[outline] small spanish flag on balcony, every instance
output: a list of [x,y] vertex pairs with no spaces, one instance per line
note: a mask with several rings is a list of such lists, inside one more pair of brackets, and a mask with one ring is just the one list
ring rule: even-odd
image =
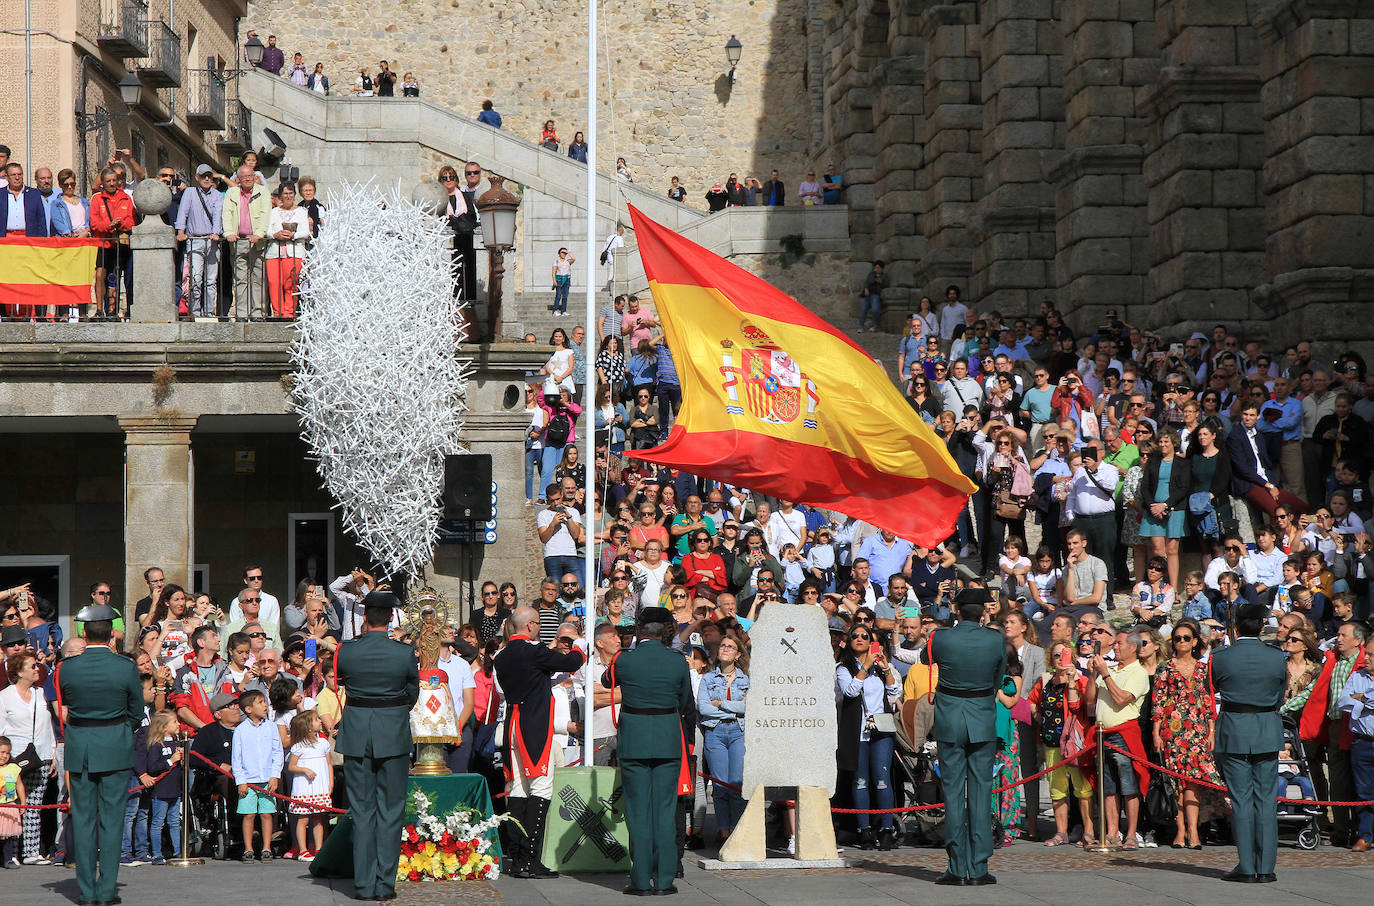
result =
[[0,305],[7,309],[12,306],[85,305],[91,302],[91,291],[97,255],[101,240],[93,238],[11,236],[0,237]]
[[924,424],[873,358],[826,321],[768,283],[645,217],[630,207],[638,248],[682,387],[683,407],[666,441],[656,448],[633,451],[634,457],[797,502],[836,510],[886,529],[923,547],[947,539],[974,486],[959,470],[942,441]]

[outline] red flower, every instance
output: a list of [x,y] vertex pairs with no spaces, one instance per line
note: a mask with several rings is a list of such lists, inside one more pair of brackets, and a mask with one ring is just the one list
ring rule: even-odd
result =
[[407,836],[411,843],[418,843],[420,838],[416,829],[415,825],[409,825],[406,829]]
[[405,857],[410,857],[414,855],[418,852],[418,847],[411,843],[403,841],[401,847],[401,854]]
[[409,881],[414,882],[421,880],[421,875],[419,871],[413,869],[408,873],[407,877]]

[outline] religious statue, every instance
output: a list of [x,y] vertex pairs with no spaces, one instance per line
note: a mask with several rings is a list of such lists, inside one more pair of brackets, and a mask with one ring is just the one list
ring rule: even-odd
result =
[[444,761],[444,744],[459,744],[461,736],[457,715],[448,685],[449,677],[438,665],[442,644],[443,625],[436,606],[422,598],[419,602],[417,647],[418,651],[420,689],[418,699],[410,714],[410,727],[413,740],[417,746],[417,758],[411,774],[420,775],[440,775],[450,773]]

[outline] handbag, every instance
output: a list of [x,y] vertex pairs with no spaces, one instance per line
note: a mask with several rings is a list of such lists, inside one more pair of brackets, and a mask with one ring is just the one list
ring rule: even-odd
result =
[[1148,823],[1154,825],[1174,825],[1178,811],[1178,802],[1177,791],[1172,777],[1159,771],[1151,772],[1150,782],[1144,801],[1144,807]]
[[1024,513],[1025,504],[1019,501],[1004,490],[998,494],[995,504],[994,515],[1002,520],[1015,521],[1021,519]]
[[894,715],[890,712],[885,711],[868,715],[867,721],[870,729],[875,732],[891,734],[895,734],[896,730]]
[[1013,720],[1022,724],[1030,725],[1033,721],[1033,713],[1028,699],[1022,698],[1018,698],[1014,705],[1010,709],[1010,714]]
[[1066,708],[1065,721],[1061,736],[1060,752],[1062,757],[1074,763],[1080,760],[1087,746],[1087,732],[1086,727],[1081,718]]
[[27,782],[42,769],[42,760],[33,741],[36,737],[36,720],[38,705],[38,700],[37,696],[41,694],[41,690],[31,688],[31,695],[34,696],[30,742],[18,755],[12,758],[13,763],[19,768],[21,778]]

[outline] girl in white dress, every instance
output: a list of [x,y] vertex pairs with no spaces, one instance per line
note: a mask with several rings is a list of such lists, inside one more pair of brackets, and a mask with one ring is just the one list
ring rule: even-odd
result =
[[[288,769],[292,776],[291,796],[294,801],[289,806],[290,815],[296,816],[296,849],[300,861],[311,861],[323,844],[333,785],[333,768],[329,755],[329,742],[321,736],[323,725],[317,713],[313,710],[299,712],[291,721]],[[307,846],[307,829],[311,831],[313,846]]]

